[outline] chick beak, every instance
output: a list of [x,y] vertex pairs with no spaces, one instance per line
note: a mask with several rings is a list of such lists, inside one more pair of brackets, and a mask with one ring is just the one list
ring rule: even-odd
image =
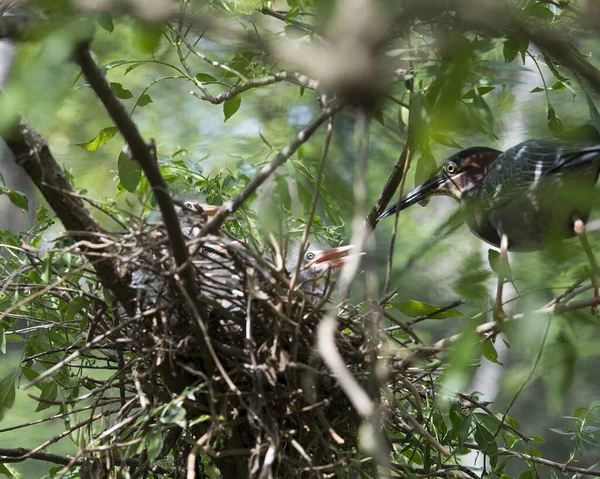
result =
[[[191,212],[192,215],[199,216],[203,216],[205,215],[210,217],[216,215],[222,207],[203,203],[193,202],[193,209],[188,208]],[[225,221],[234,221],[237,219],[232,216],[225,217]]]
[[[322,250],[311,251],[316,255],[305,267],[306,269],[310,268],[316,270],[325,270],[330,268],[335,269],[339,268],[348,263],[356,259],[359,254],[347,254],[356,249],[356,245],[348,245],[339,247]],[[364,255],[364,253],[360,253],[360,255]]]

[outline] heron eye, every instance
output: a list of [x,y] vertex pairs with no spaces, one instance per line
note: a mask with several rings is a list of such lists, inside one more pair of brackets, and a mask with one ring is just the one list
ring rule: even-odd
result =
[[307,252],[306,255],[306,259],[309,261],[313,260],[315,258],[315,254],[312,252]]
[[194,204],[193,203],[188,201],[184,203],[185,208],[187,208],[189,210],[195,210]]
[[444,168],[446,172],[447,173],[451,175],[455,174],[457,170],[457,166],[456,163],[452,162],[450,162],[446,164]]

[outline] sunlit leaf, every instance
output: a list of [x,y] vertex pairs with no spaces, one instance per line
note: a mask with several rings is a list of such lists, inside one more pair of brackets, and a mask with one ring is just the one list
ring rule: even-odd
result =
[[443,319],[460,316],[464,316],[461,312],[453,308],[444,311],[440,311],[444,306],[440,306],[432,305],[413,300],[404,300],[406,301],[391,302],[390,304],[393,308],[410,317],[430,316],[433,319]]
[[108,127],[101,130],[95,138],[89,141],[76,144],[81,148],[88,151],[95,151],[115,136],[118,132],[118,127]]
[[482,86],[470,90],[465,93],[462,98],[465,99],[473,99],[476,95],[481,96],[483,96],[492,91],[495,90],[495,86]]
[[118,170],[120,182],[127,191],[134,192],[139,184],[142,176],[142,170],[140,164],[134,159],[128,158],[130,157],[121,151],[118,158]]
[[436,142],[445,146],[453,148],[462,149],[464,148],[458,143],[452,139],[445,135],[437,133],[431,133],[431,138]]

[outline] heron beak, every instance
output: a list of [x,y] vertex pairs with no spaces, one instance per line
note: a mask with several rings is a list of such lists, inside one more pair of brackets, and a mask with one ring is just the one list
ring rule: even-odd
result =
[[405,209],[417,203],[423,206],[427,205],[431,196],[438,195],[447,195],[448,193],[446,186],[448,180],[446,175],[442,173],[431,177],[412,191],[402,197],[402,199],[379,216],[378,220],[385,218]]
[[444,187],[447,181],[447,176],[442,174],[434,176],[425,181],[425,182],[403,197],[398,204],[398,209],[401,211],[417,203],[426,205],[431,196],[438,194],[445,194],[445,189]]
[[355,260],[357,256],[364,255],[364,253],[347,254],[356,249],[356,245],[348,245],[339,247],[322,250],[312,251],[315,254],[315,258],[308,263],[304,268],[322,269],[324,270],[328,268],[339,268],[351,261]]

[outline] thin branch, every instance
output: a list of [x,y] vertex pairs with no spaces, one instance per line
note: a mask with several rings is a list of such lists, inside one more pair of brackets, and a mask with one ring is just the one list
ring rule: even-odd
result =
[[227,218],[247,200],[268,178],[296,152],[296,150],[312,136],[321,124],[328,120],[331,116],[341,110],[343,106],[340,102],[336,102],[326,108],[305,127],[298,133],[294,139],[279,152],[278,152],[270,163],[262,168],[242,190],[236,197],[231,200],[226,201],[214,218],[205,225],[199,234],[202,237],[216,232]]
[[308,31],[312,33],[315,29],[315,25],[308,23],[296,20],[295,19],[290,21],[287,17],[285,13],[277,11],[267,7],[263,7],[258,10],[265,15],[271,16],[278,19],[283,21],[287,24],[290,24]]

